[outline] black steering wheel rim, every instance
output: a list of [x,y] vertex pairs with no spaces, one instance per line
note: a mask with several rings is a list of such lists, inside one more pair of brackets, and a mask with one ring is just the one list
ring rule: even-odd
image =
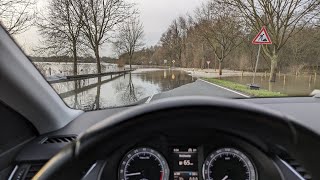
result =
[[[75,143],[71,144],[63,149],[56,155],[36,174],[35,179],[67,179],[72,176],[81,177],[79,170],[90,163],[90,159],[86,159],[86,154],[92,152],[101,143],[109,143],[114,142],[118,135],[130,129],[134,129],[138,126],[145,125],[149,127],[154,126],[155,130],[161,123],[169,123],[165,120],[160,122],[152,119],[154,118],[142,118],[149,115],[158,116],[161,114],[182,111],[179,113],[196,113],[203,114],[208,111],[222,114],[224,111],[228,113],[238,113],[249,118],[243,118],[243,121],[239,122],[231,119],[227,122],[216,119],[214,129],[224,128],[228,125],[237,128],[236,123],[247,123],[248,127],[240,131],[247,131],[252,129],[253,133],[271,143],[276,144],[289,151],[296,157],[298,161],[306,167],[314,177],[320,177],[320,173],[316,170],[317,168],[315,162],[319,162],[319,157],[310,157],[315,143],[319,143],[319,136],[315,133],[297,124],[289,117],[279,112],[263,108],[259,106],[247,103],[232,100],[203,97],[177,97],[158,101],[145,105],[135,107],[108,118],[90,128],[80,135]],[[190,122],[189,126],[191,127],[196,125],[195,122]],[[84,165],[77,167],[73,166],[75,163]],[[66,167],[70,168],[67,173],[63,171]],[[211,124],[213,120],[205,121],[205,123]],[[307,154],[301,150],[311,152]],[[298,147],[303,144],[303,148]],[[315,150],[320,146],[315,146]]]

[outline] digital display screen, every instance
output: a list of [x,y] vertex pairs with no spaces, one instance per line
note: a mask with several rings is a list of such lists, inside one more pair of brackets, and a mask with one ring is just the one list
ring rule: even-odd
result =
[[174,180],[198,180],[198,152],[197,148],[188,147],[186,148],[180,147],[177,147],[173,148],[173,170]]
[[198,180],[198,172],[174,172],[174,180]]

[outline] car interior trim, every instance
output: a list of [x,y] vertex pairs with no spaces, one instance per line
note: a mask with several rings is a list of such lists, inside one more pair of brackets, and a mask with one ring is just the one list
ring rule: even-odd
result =
[[40,134],[54,131],[63,127],[84,112],[80,110],[74,110],[68,107],[53,89],[20,48],[16,44],[14,40],[10,37],[4,29],[0,26],[0,82],[1,83],[0,90],[0,100],[28,119],[36,128]]
[[298,180],[305,180],[296,170],[285,161],[280,158],[276,158],[278,159],[278,163],[282,163],[279,165],[282,165],[286,167],[297,179]]
[[16,165],[10,175],[8,179],[8,180],[12,180],[12,179],[15,174],[15,173],[17,170],[19,166],[17,165]]

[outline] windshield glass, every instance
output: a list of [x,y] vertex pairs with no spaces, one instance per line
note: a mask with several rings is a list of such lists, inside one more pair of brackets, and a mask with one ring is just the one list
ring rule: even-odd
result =
[[320,46],[319,5],[318,0],[289,0],[285,2],[273,0],[163,0],[159,1],[143,0],[48,0],[44,1],[30,0],[0,0],[0,19],[3,26],[14,38],[43,76],[69,107],[86,111],[145,103],[167,97],[197,95],[232,98],[282,97],[293,96],[312,96],[320,92],[319,59]]

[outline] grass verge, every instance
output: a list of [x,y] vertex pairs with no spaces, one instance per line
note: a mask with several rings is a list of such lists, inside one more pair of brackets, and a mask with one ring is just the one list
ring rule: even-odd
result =
[[257,90],[251,90],[248,86],[230,81],[223,80],[219,79],[211,78],[201,78],[204,80],[221,86],[237,91],[253,97],[284,97],[288,95],[278,92],[274,92],[263,89]]

